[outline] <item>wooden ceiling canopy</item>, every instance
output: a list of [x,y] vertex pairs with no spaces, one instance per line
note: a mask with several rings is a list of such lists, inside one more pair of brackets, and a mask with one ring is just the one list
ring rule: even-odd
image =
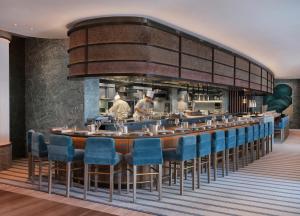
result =
[[183,32],[144,17],[107,17],[84,21],[76,24],[69,30],[68,35],[70,39],[69,56],[69,77],[86,77],[117,76],[150,76],[161,77],[162,79],[183,80],[194,82],[208,83],[236,87],[268,93],[273,93],[274,78],[273,74],[269,69],[250,60],[242,56]]

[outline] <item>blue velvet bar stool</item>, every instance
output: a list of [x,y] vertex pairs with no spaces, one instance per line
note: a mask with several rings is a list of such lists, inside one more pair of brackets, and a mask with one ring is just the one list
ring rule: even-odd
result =
[[240,157],[240,153],[241,153],[243,161],[243,168],[245,165],[245,148],[246,140],[245,127],[240,127],[236,129],[237,135],[237,149],[236,154],[237,152],[237,159],[236,168],[238,171],[239,167]]
[[[87,196],[87,192],[89,183],[88,181],[91,174],[96,175],[100,174],[101,175],[110,175],[110,188],[109,201],[112,202],[112,199],[114,187],[114,175],[118,173],[118,185],[119,193],[121,193],[121,177],[122,173],[121,170],[121,166],[119,166],[119,170],[115,171],[115,166],[120,165],[121,158],[122,155],[116,152],[114,139],[110,138],[91,137],[87,139],[85,147],[84,160],[84,199],[86,200]],[[101,165],[111,167],[109,172],[98,172],[98,169],[94,172],[89,171],[89,167],[92,165],[97,166]],[[96,181],[95,184],[99,184]]]
[[[218,162],[221,158],[222,162],[222,175],[224,178],[225,174],[225,131],[221,130],[216,130],[213,134],[212,151],[211,150],[213,157],[214,177],[214,181],[216,181],[217,176]],[[220,153],[223,155],[220,157],[218,157],[218,153]]]
[[200,177],[202,165],[206,165],[208,183],[210,183],[210,174],[211,156],[211,145],[212,141],[211,134],[209,133],[202,133],[197,136],[197,155],[198,161],[197,163],[198,167],[197,172],[197,185],[199,189],[200,187]]
[[255,124],[254,126],[253,124],[253,134],[254,144],[254,148],[256,155],[254,158],[254,153],[253,152],[252,158],[253,158],[259,159],[260,157],[260,129],[259,124]]
[[273,142],[274,128],[274,124],[273,122],[269,122],[268,125],[268,141],[269,139],[268,151],[271,151],[272,153],[273,147]]
[[32,144],[32,136],[35,131],[34,130],[30,130],[26,132],[26,146],[28,162],[28,179],[32,179],[32,150],[31,152]]
[[[232,156],[232,158],[233,164],[232,162],[233,167],[233,171],[235,171],[236,163],[236,128],[231,128],[225,131],[225,140],[226,158],[226,175],[228,175],[229,171],[230,156]],[[232,153],[229,152],[232,151]]]
[[[55,170],[62,170],[66,172],[66,196],[69,197],[70,195],[71,176],[75,170],[76,171],[81,170],[81,168],[73,168],[72,170],[72,164],[76,162],[80,162],[81,163],[83,162],[84,154],[84,150],[80,149],[74,149],[72,138],[68,136],[58,135],[50,135],[48,149],[49,170],[48,189],[49,194],[51,194],[52,190],[52,171]],[[55,166],[53,169],[52,163],[54,162],[58,162],[66,164],[66,168],[62,169],[58,166],[59,167]]]
[[248,153],[250,148],[251,162],[253,162],[254,146],[254,130],[252,125],[250,125],[245,128],[246,135],[245,154],[246,161],[246,165],[248,165],[249,159],[249,155]]
[[[184,170],[193,168],[192,169],[192,189],[195,190],[195,185],[196,163],[196,158],[197,156],[196,151],[196,147],[197,141],[196,136],[184,136],[180,137],[177,144],[176,149],[164,149],[163,152],[163,156],[165,161],[169,161],[171,163],[173,162],[175,166],[174,167],[174,174],[177,168],[176,165],[178,162],[180,165],[180,195],[184,194],[183,193],[183,190]],[[190,166],[185,167],[185,162],[191,161],[192,159],[192,165]],[[171,166],[169,166],[170,180],[170,184],[172,180],[171,170]],[[176,175],[173,176],[176,178]]]
[[36,132],[32,134],[32,144],[31,148],[32,166],[32,180],[34,184],[35,170],[35,164],[38,163],[39,165],[39,190],[41,190],[42,178],[43,172],[42,174],[43,163],[48,160],[47,157],[48,156],[47,145],[45,142],[44,136],[42,133],[38,133]]
[[[129,192],[130,184],[131,184],[130,179],[130,173],[132,173],[133,181],[132,183],[133,187],[133,202],[136,202],[136,187],[137,183],[146,183],[144,182],[137,182],[137,176],[150,175],[150,189],[152,192],[152,185],[153,175],[158,176],[157,184],[158,194],[159,200],[161,200],[162,194],[162,167],[163,161],[161,141],[159,138],[140,138],[134,140],[132,146],[131,153],[124,155],[127,163],[127,192]],[[150,173],[137,173],[137,166],[150,166]],[[154,167],[154,166],[158,166],[158,169]],[[131,167],[129,167],[132,166],[132,170]]]

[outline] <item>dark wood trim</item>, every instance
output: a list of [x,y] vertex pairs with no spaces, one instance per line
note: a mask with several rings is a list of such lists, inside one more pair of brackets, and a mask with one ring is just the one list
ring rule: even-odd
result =
[[167,66],[177,68],[179,67],[174,65],[159,62],[144,60],[129,60],[123,59],[121,60],[103,60],[91,61],[79,62],[73,63],[68,65],[68,68],[72,67],[73,65],[93,63],[112,62],[140,62],[153,63],[155,64]]
[[211,64],[212,62],[212,83],[214,83],[214,65],[215,59],[214,58],[215,48],[212,48],[212,59]]
[[86,38],[85,43],[85,73],[87,76],[88,72],[88,58],[89,60],[88,53],[88,44],[87,46],[88,42],[88,35],[89,37],[88,32],[88,28],[86,28],[85,31],[85,38],[86,36],[85,40]]
[[179,36],[179,48],[178,59],[179,73],[179,78],[181,78],[181,74],[182,62],[182,38],[180,34]]
[[234,56],[234,78],[233,76],[234,82],[234,87],[236,84],[236,56]]

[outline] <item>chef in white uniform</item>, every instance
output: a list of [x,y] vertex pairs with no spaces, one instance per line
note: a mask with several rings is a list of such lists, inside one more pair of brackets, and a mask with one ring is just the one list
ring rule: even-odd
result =
[[122,100],[118,93],[114,96],[114,100],[113,105],[109,110],[109,114],[113,115],[116,119],[120,120],[124,120],[124,119],[128,118],[129,115],[131,110],[130,107],[126,101]]
[[179,112],[183,112],[187,110],[188,108],[188,106],[185,100],[185,96],[186,95],[182,94],[179,96],[178,105],[178,110]]
[[152,91],[147,91],[147,92],[144,98],[138,101],[138,102],[135,107],[135,111],[133,115],[134,120],[136,121],[140,121],[141,119],[142,118],[149,115],[150,113],[149,114],[150,109],[153,109],[153,103],[152,99],[154,95],[154,92]]
[[165,112],[165,106],[166,102],[165,98],[161,97],[155,97],[153,101],[153,107],[154,105],[153,110],[154,112],[163,113]]

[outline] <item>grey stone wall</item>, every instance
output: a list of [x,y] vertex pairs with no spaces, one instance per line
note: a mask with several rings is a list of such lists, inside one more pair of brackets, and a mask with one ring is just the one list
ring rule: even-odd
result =
[[26,130],[33,129],[45,133],[47,137],[50,127],[65,126],[63,125],[82,127],[84,122],[84,85],[82,80],[67,80],[68,74],[68,56],[67,52],[68,44],[68,40],[39,39],[31,38],[26,40],[25,45],[25,71],[26,89],[25,94],[26,126]]
[[285,84],[289,85],[292,89],[292,105],[291,105],[282,113],[288,114],[290,118],[290,128],[295,129],[300,129],[300,79],[276,79],[275,82],[275,86],[279,84]]

